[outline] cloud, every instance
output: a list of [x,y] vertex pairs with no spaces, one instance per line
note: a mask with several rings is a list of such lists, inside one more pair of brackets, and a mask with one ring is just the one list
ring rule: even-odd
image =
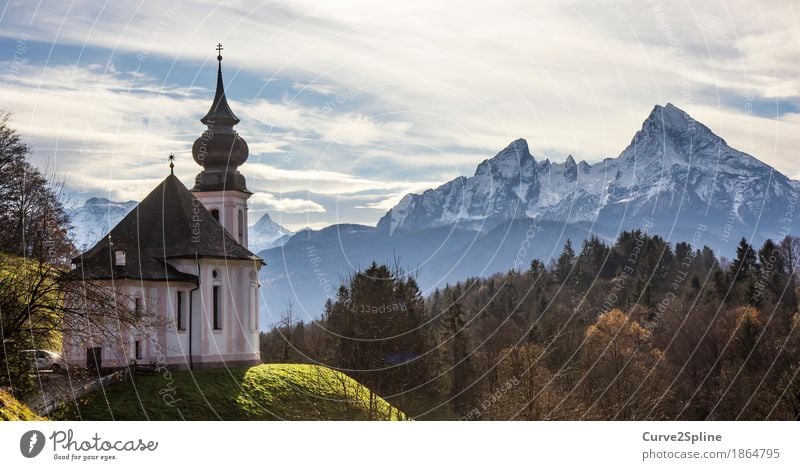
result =
[[253,211],[266,210],[275,210],[286,213],[322,213],[326,212],[325,208],[321,205],[308,199],[295,199],[285,198],[264,192],[257,192],[252,195],[248,202],[253,206]]
[[309,82],[311,83],[306,83],[294,82],[291,88],[300,92],[310,92],[318,94],[324,96],[330,96],[338,94],[338,88],[334,86],[317,83]]
[[438,185],[441,182],[423,181],[412,182],[372,180],[341,172],[314,169],[292,170],[278,168],[270,165],[255,163],[247,163],[241,167],[241,171],[251,176],[251,180],[258,185],[269,185],[277,189],[282,193],[307,190],[315,193],[335,196],[350,195],[368,192],[405,191],[405,192],[423,189]]
[[[275,195],[304,190],[338,198],[349,221],[364,222],[418,184],[435,185],[460,174],[470,174],[478,163],[518,137],[526,137],[535,157],[572,155],[591,162],[621,153],[654,105],[674,102],[734,145],[797,178],[796,149],[800,147],[799,116],[791,111],[774,117],[748,113],[747,102],[779,99],[800,107],[799,36],[794,17],[782,3],[715,0],[687,5],[634,1],[508,1],[500,8],[490,3],[465,5],[457,0],[396,2],[388,15],[384,4],[362,0],[337,1],[286,0],[254,5],[201,1],[132,5],[113,1],[104,7],[45,1],[32,24],[28,7],[10,3],[0,33],[12,44],[18,39],[94,51],[91,63],[79,58],[80,67],[48,64],[29,51],[0,98],[18,113],[15,121],[34,142],[36,150],[58,158],[68,173],[92,172],[81,157],[102,158],[96,172],[131,175],[150,181],[163,172],[162,156],[171,150],[188,159],[188,146],[201,129],[195,119],[208,108],[209,91],[195,85],[214,65],[216,39],[225,43],[226,82],[235,112],[243,119],[238,129],[251,145],[251,160],[241,169],[255,188]],[[335,221],[330,210],[312,213],[310,224]],[[186,79],[158,80],[174,69],[186,69]],[[175,168],[187,179],[197,168],[182,163]],[[112,177],[86,184],[115,184]]]
[[314,138],[323,142],[347,145],[360,146],[380,143],[389,140],[402,139],[411,127],[411,122],[380,121],[360,113],[337,112],[326,106],[308,106],[286,99],[280,102],[274,102],[266,100],[258,100],[241,107],[243,116],[266,127],[298,132],[309,138]]

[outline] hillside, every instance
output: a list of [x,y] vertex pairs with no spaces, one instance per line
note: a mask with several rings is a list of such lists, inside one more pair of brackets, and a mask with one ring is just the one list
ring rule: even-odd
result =
[[43,418],[39,416],[33,411],[25,405],[17,400],[11,395],[4,390],[0,390],[0,421],[25,421],[42,420]]
[[174,372],[169,378],[161,374],[139,375],[133,379],[93,393],[81,399],[79,404],[59,413],[58,417],[64,419],[102,420],[348,420],[405,420],[404,414],[354,380],[336,371],[321,366],[294,364],[265,364],[253,367]]

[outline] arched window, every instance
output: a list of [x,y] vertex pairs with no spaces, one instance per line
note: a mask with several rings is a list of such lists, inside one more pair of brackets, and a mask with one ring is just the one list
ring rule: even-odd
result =
[[212,209],[211,211],[211,215],[218,221],[220,220],[219,211],[218,209]]
[[238,240],[240,244],[244,244],[244,228],[243,211],[239,208],[238,215]]

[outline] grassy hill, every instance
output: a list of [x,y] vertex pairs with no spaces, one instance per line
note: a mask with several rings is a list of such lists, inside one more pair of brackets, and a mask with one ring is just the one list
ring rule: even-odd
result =
[[174,372],[170,374],[138,375],[129,380],[95,392],[81,399],[79,403],[59,412],[56,417],[62,419],[106,420],[379,420],[398,420],[407,419],[404,414],[354,380],[343,374],[321,366],[297,364],[266,364],[252,367]]
[[42,420],[43,418],[38,415],[25,405],[20,402],[4,390],[0,390],[0,421],[23,421]]

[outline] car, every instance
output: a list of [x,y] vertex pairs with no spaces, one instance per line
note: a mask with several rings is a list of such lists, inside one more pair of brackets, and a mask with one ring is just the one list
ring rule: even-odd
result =
[[62,356],[56,352],[39,349],[32,349],[28,350],[24,350],[21,352],[33,361],[37,370],[49,370],[55,372],[61,371],[64,366]]

